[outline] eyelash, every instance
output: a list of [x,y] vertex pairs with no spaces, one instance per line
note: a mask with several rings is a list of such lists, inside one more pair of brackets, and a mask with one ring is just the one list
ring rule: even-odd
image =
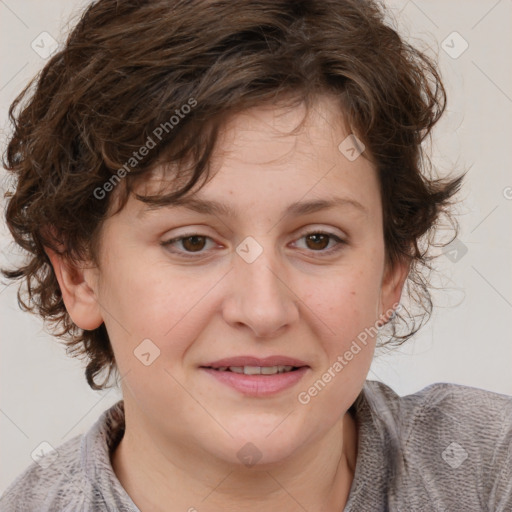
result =
[[[332,233],[324,231],[319,231],[315,230],[302,234],[299,238],[299,240],[306,237],[314,234],[321,235],[326,235],[338,243],[334,246],[327,250],[312,251],[312,252],[319,253],[323,255],[330,255],[342,249],[343,245],[346,245],[347,242],[336,235]],[[197,233],[188,233],[181,236],[166,241],[160,242],[162,246],[166,247],[170,246],[174,243],[195,236],[211,240],[211,237]],[[178,253],[183,257],[192,259],[197,258],[204,254],[204,251],[192,253],[190,252],[184,252],[173,250],[169,251],[173,253]]]

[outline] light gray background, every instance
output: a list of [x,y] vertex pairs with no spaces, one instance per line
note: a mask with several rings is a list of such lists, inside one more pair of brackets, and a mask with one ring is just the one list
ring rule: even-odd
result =
[[[467,249],[467,253],[459,252],[455,262],[445,255],[439,257],[437,285],[444,288],[433,295],[437,307],[430,322],[400,350],[377,357],[368,378],[386,382],[401,395],[414,392],[431,383],[444,381],[469,385],[512,395],[512,342],[510,333],[512,308],[511,249],[512,179],[511,167],[512,115],[512,79],[510,52],[512,48],[512,0],[430,1],[394,0],[387,1],[402,33],[413,43],[431,47],[437,55],[449,97],[448,111],[438,126],[433,143],[434,161],[444,174],[455,166],[459,169],[470,168],[458,208],[461,229],[459,240]],[[60,343],[44,332],[40,319],[18,310],[15,285],[0,288],[1,313],[0,406],[1,455],[0,492],[32,461],[31,453],[43,440],[55,447],[89,428],[102,412],[121,397],[117,391],[94,392],[87,387],[80,361],[67,358]],[[68,30],[70,17],[89,1],[0,0],[1,42],[0,112],[2,124],[2,152],[5,148],[7,107],[25,84],[46,62],[30,45],[45,30],[61,43]],[[4,265],[16,259],[4,222],[0,232],[2,253],[0,263]],[[457,58],[451,57],[444,48],[453,54],[462,48],[463,40],[452,34],[456,30],[470,46]],[[2,183],[4,190],[8,183],[2,170]]]

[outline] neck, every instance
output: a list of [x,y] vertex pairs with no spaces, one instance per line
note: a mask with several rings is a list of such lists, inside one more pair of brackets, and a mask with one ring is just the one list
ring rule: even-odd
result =
[[169,444],[168,440],[161,440],[146,428],[138,429],[130,423],[131,416],[125,404],[125,435],[112,454],[112,466],[121,484],[142,512],[176,511],[209,512],[279,510],[284,512],[302,510],[312,510],[323,511],[342,510],[347,500],[354,475],[357,455],[357,430],[354,418],[348,412],[321,438],[304,445],[290,457],[277,463],[247,467],[243,465],[230,465],[198,451],[193,444]]

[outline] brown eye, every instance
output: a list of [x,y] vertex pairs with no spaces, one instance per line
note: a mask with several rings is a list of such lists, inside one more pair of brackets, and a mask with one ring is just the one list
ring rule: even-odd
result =
[[[212,241],[211,237],[192,233],[166,241],[160,243],[163,246],[168,247],[170,252],[177,254],[181,256],[191,258],[203,255],[207,255],[209,251],[206,248],[208,241]],[[301,236],[299,240],[305,240],[307,250],[318,253],[320,255],[329,255],[341,249],[347,242],[332,233],[312,231]],[[329,248],[330,241],[334,241],[334,245]]]
[[205,241],[205,237],[201,236],[196,235],[187,237],[181,239],[183,248],[188,251],[193,252],[202,250],[206,244]]
[[[310,251],[319,253],[319,255],[329,255],[341,249],[347,242],[336,235],[328,232],[321,232],[313,231],[302,235],[299,240],[305,240],[305,248]],[[334,241],[334,244],[329,248],[330,241]]]
[[308,247],[315,250],[323,250],[329,245],[329,241],[332,236],[321,233],[315,233],[308,235],[305,237],[308,242],[311,242]]
[[193,257],[196,255],[201,255],[207,252],[205,249],[208,240],[212,240],[209,237],[198,234],[189,234],[166,241],[160,243],[163,247],[168,247],[170,252],[178,254],[187,257]]

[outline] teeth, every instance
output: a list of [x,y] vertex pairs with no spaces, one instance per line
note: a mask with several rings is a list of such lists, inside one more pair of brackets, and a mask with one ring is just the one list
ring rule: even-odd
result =
[[279,367],[278,366],[275,366],[271,367],[261,367],[260,369],[260,373],[266,375],[271,375],[276,373],[279,371]]
[[277,365],[279,366],[266,367],[252,366],[238,367],[234,366],[226,367],[220,367],[216,369],[222,371],[227,371],[228,369],[232,372],[241,374],[252,375],[257,375],[261,374],[266,375],[273,375],[278,373],[282,373],[291,371],[294,367],[290,365]]
[[244,367],[243,368],[243,373],[247,375],[254,375],[261,374],[262,367],[252,366],[246,366]]

